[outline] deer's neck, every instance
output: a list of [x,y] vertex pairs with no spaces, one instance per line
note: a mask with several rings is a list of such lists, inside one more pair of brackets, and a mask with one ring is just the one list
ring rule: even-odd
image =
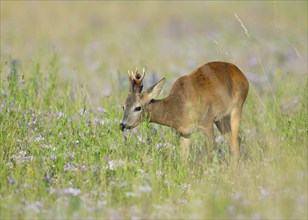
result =
[[173,107],[170,104],[167,98],[160,100],[152,100],[150,104],[148,106],[148,113],[150,122],[156,123],[162,125],[164,125],[170,127],[176,127],[173,115],[174,111]]

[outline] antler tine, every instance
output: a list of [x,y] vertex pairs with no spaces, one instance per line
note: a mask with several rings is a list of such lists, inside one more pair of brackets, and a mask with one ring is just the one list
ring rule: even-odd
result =
[[138,71],[137,67],[135,73],[132,72],[133,79],[137,82],[141,82],[143,79],[145,75],[145,68],[143,68],[143,71],[141,76],[138,72]]
[[132,71],[131,71],[133,78],[137,84],[138,80],[139,82],[139,77],[138,70],[136,67],[135,73]]
[[135,74],[132,70],[131,73],[132,78],[137,84],[139,82],[139,78],[138,69],[136,68]]
[[128,75],[131,80],[132,78],[130,71],[128,69]]
[[140,80],[144,80],[143,79],[145,75],[145,67],[143,67],[142,76],[141,74]]
[[132,79],[136,81],[136,79],[135,75],[133,71],[131,71],[130,74]]

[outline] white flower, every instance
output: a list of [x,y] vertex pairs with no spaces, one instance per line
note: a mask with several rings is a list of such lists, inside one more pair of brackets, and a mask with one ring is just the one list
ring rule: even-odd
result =
[[139,190],[140,188],[140,192],[151,192],[152,190],[152,188],[150,186],[146,185],[144,186],[140,186]]
[[108,166],[110,170],[114,170],[114,161],[108,161]]

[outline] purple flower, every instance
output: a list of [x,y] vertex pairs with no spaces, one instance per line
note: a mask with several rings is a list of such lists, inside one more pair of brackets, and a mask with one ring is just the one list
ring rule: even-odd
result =
[[105,154],[104,159],[107,163],[109,161],[109,157],[106,155]]
[[60,131],[58,135],[59,139],[62,139],[63,137],[62,131],[61,133]]
[[105,108],[99,107],[98,110],[98,112],[102,114],[106,113],[106,112]]
[[47,174],[44,176],[44,178],[48,183],[50,180],[50,176],[51,175]]
[[7,178],[9,183],[9,184],[14,185],[16,184],[15,180],[13,178],[9,177]]
[[78,168],[83,171],[86,171],[87,170],[85,166],[84,165],[80,165]]
[[99,125],[100,123],[100,119],[98,118],[94,118],[94,120],[95,124]]

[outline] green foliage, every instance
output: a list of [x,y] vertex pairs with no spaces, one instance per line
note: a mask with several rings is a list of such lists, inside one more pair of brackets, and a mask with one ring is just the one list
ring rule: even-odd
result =
[[[267,218],[275,217],[300,218],[307,214],[306,208],[307,178],[306,142],[307,122],[306,102],[297,111],[289,113],[281,113],[277,105],[274,109],[267,105],[266,112],[260,112],[256,106],[259,101],[250,94],[245,107],[242,136],[242,158],[240,166],[237,171],[218,161],[208,164],[200,156],[200,152],[205,158],[202,141],[198,141],[200,136],[196,135],[191,151],[190,166],[185,166],[180,162],[177,136],[172,130],[144,122],[136,132],[122,133],[119,129],[119,121],[122,115],[119,107],[115,107],[110,99],[103,100],[102,107],[95,109],[91,108],[84,89],[73,101],[68,94],[72,87],[71,80],[65,84],[64,92],[56,96],[52,95],[57,89],[55,62],[53,57],[48,78],[42,80],[40,66],[35,64],[28,80],[24,80],[17,71],[2,84],[0,124],[2,133],[0,137],[1,147],[1,218],[27,218],[48,216],[53,218],[90,217],[131,216],[169,218],[177,217],[186,218],[197,218],[201,217],[216,218],[256,217]],[[219,147],[227,149],[226,143],[222,142]],[[297,95],[304,97],[305,90]],[[259,117],[249,117],[250,113]],[[46,90],[45,86],[47,81],[49,85]]]

